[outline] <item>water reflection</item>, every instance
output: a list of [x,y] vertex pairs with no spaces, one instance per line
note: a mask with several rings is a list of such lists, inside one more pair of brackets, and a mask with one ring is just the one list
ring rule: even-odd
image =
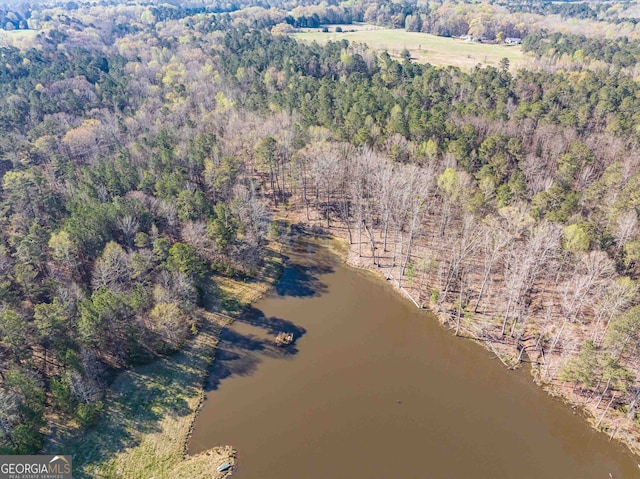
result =
[[[239,324],[222,331],[213,368],[205,390],[209,391],[218,389],[221,381],[233,375],[246,376],[251,374],[255,371],[258,364],[265,358],[283,358],[290,357],[298,353],[296,342],[306,333],[306,329],[282,318],[266,316],[262,311],[253,307],[249,307],[236,322],[250,327],[248,332],[241,334]],[[285,347],[276,345],[275,337],[281,332],[293,334],[293,342]]]
[[[274,316],[267,316],[260,309],[250,306],[245,310],[232,328],[227,328],[222,332],[213,368],[206,387],[207,391],[217,390],[222,380],[235,375],[244,376],[254,374],[258,364],[265,358],[285,358],[293,356],[298,353],[296,342],[307,333],[305,328],[289,320]],[[324,293],[327,287],[318,276],[333,273],[333,268],[330,263],[309,265],[304,263],[304,258],[296,255],[294,260],[290,257],[285,257],[286,267],[280,280],[275,288],[275,294],[279,297],[315,297]],[[276,345],[275,338],[280,333],[292,334],[293,338],[292,343],[284,347]],[[309,253],[309,243],[298,243],[292,247],[292,251],[305,254]],[[239,325],[250,326],[249,330],[241,333]]]
[[275,287],[275,291],[278,296],[285,297],[310,297],[319,296],[326,292],[327,287],[319,279],[319,275],[332,273],[334,270],[331,265],[313,265],[289,264],[286,268],[282,277]]

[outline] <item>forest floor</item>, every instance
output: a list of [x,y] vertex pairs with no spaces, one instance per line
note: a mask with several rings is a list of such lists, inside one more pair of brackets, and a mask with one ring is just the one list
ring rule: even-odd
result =
[[213,362],[221,330],[243,312],[244,308],[262,296],[282,274],[282,260],[279,243],[272,243],[268,246],[266,261],[254,280],[238,281],[224,277],[212,277],[205,299],[205,307],[199,311],[202,326],[196,337],[181,351],[171,356],[160,358],[152,363],[121,372],[106,393],[104,411],[97,425],[86,432],[63,422],[52,430],[47,439],[46,451],[73,455],[75,478],[187,478],[191,479],[208,478],[218,479],[227,476],[232,470],[222,473],[215,472],[217,467],[225,462],[235,463],[235,451],[229,446],[219,446],[193,456],[187,455],[187,444],[194,421],[204,398],[203,387]]
[[294,33],[291,37],[304,41],[316,41],[321,44],[344,39],[354,42],[363,43],[378,51],[387,50],[391,56],[399,57],[402,50],[406,48],[410,52],[412,59],[420,63],[428,63],[441,66],[455,66],[465,69],[470,69],[477,65],[499,67],[500,61],[504,58],[509,59],[511,72],[525,65],[531,60],[522,50],[520,46],[469,42],[460,39],[443,37],[419,32],[408,32],[398,29],[363,28],[359,26],[344,25],[341,32],[335,32],[335,26],[331,27],[330,32],[324,33],[319,29],[308,29],[300,33]]

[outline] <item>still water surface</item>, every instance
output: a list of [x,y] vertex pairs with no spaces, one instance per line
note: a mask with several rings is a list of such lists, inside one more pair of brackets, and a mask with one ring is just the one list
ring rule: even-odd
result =
[[[196,421],[189,449],[191,455],[216,445],[229,444],[238,450],[238,467],[233,479],[376,479],[380,478],[427,479],[603,479],[640,478],[639,460],[604,435],[591,430],[570,408],[551,398],[532,383],[529,373],[507,371],[491,355],[474,343],[455,338],[426,313],[421,312],[380,281],[344,265],[321,245],[306,240],[293,247],[283,276],[272,293],[255,304],[245,317],[223,333],[202,411]],[[294,332],[295,344],[284,349],[273,346],[273,339],[280,330]]]

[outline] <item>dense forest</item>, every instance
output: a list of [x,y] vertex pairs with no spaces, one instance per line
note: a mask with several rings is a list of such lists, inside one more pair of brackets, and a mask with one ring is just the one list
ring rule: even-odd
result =
[[549,34],[540,30],[528,36],[523,43],[523,50],[535,53],[538,57],[549,56],[561,56],[565,55],[577,61],[584,62],[600,61],[617,68],[627,68],[634,67],[640,58],[640,41],[630,41],[626,36],[613,40],[598,38],[589,38],[583,35],[555,33]]
[[[598,425],[613,428],[631,444],[637,444],[640,359],[640,308],[638,304],[640,180],[640,86],[624,69],[637,54],[634,41],[608,41],[539,32],[526,39],[525,47],[544,57],[551,42],[555,52],[598,56],[603,68],[536,68],[512,72],[506,60],[499,67],[461,69],[419,64],[344,41],[319,46],[269,32],[283,22],[295,27],[365,20],[404,28],[419,20],[417,30],[457,35],[459,30],[439,31],[437,25],[455,26],[454,5],[445,4],[434,10],[419,5],[353,2],[351,7],[283,4],[281,10],[231,5],[181,7],[136,5],[44,7],[28,14],[41,30],[28,42],[0,48],[0,222],[0,452],[33,453],[42,449],[47,424],[54,416],[90,428],[102,412],[104,391],[116,372],[173,353],[199,332],[195,311],[202,300],[205,279],[214,274],[239,278],[253,276],[263,260],[265,237],[276,234],[273,218],[284,211],[346,236],[362,261],[369,260],[412,293],[419,303],[431,305],[455,331],[485,341],[511,367],[527,355],[538,362],[538,379],[555,385],[601,417]],[[525,34],[525,28],[488,22],[493,33]],[[455,27],[465,34],[475,27],[467,22]]]

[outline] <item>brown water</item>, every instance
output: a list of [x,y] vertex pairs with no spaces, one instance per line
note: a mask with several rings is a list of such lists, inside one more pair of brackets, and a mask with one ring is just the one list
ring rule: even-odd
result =
[[[507,371],[489,353],[470,341],[456,339],[427,314],[418,310],[383,283],[343,265],[323,248],[300,242],[275,290],[223,334],[203,408],[197,420],[189,451],[193,454],[216,445],[229,444],[238,450],[238,468],[233,479],[376,479],[380,478],[425,479],[601,479],[640,478],[639,460],[604,435],[594,431],[568,407],[551,398],[532,383],[529,373]],[[295,332],[295,344],[285,349],[274,347],[272,340],[279,330]]]

